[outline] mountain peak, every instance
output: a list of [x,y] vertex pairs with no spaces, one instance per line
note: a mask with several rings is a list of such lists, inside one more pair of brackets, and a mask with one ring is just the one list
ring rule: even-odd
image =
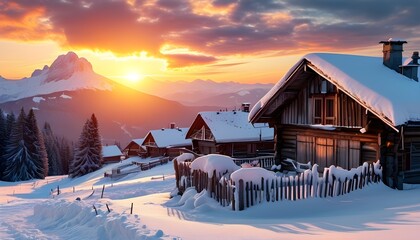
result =
[[31,76],[32,77],[43,75],[47,75],[46,76],[44,83],[69,79],[74,73],[79,72],[93,72],[92,66],[90,62],[84,58],[79,58],[77,54],[71,51],[65,54],[58,56],[56,60],[52,63],[49,68],[46,64],[43,69],[38,69],[33,72]]

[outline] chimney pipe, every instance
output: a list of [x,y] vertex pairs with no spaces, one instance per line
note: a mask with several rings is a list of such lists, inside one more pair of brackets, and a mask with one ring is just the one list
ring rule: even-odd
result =
[[401,73],[401,71],[400,67],[402,64],[402,60],[403,44],[408,43],[404,40],[394,39],[391,38],[386,41],[380,41],[383,45],[383,64],[389,68]]
[[414,79],[412,80],[418,81],[418,69],[419,65],[418,60],[420,57],[419,58],[419,53],[418,51],[414,51],[412,56],[412,60],[409,64],[402,66],[401,65],[402,74],[409,78]]
[[418,65],[419,64],[418,61],[419,57],[420,59],[419,54],[419,53],[420,52],[417,51],[413,52],[412,59],[412,64]]
[[250,110],[250,103],[242,103],[241,110],[244,112],[249,112]]

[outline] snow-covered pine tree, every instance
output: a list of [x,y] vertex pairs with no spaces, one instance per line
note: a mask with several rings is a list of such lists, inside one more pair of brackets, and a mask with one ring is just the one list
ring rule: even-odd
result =
[[93,138],[92,138],[94,149],[95,147],[95,152],[99,157],[98,161],[100,162],[98,163],[102,163],[102,144],[101,137],[99,131],[99,125],[96,117],[95,114],[92,114],[90,120],[92,124],[92,134]]
[[18,117],[12,128],[9,140],[6,146],[5,161],[4,180],[11,181],[17,181],[33,179],[40,174],[36,172],[37,168],[33,160],[26,142],[25,143],[25,138],[27,126],[26,121],[26,116],[24,110],[22,108]]
[[25,135],[26,137],[26,142],[28,143],[29,151],[35,164],[37,167],[37,173],[38,175],[34,178],[44,179],[48,174],[48,159],[44,141],[42,134],[38,127],[36,117],[33,109],[30,109],[27,118],[27,131]]
[[101,167],[101,152],[98,153],[97,140],[100,136],[95,133],[99,131],[96,129],[97,123],[96,124],[90,119],[85,122],[85,123],[78,142],[74,158],[70,172],[70,177],[78,177],[97,170]]
[[3,177],[4,167],[4,159],[5,147],[7,138],[6,131],[6,119],[3,111],[0,108],[0,179],[4,178]]
[[59,149],[59,145],[57,137],[54,135],[50,125],[48,122],[45,122],[44,126],[42,131],[46,150],[47,151],[48,159],[48,176],[59,175],[60,175],[64,174],[62,164],[62,162]]
[[59,139],[59,151],[61,162],[62,170],[63,174],[67,174],[71,175],[71,172],[69,172],[71,166],[74,158],[74,153],[73,148],[74,150],[74,146],[73,142],[69,142],[66,138],[62,137],[63,138]]
[[9,114],[8,114],[6,118],[6,134],[7,138],[9,138],[11,134],[12,129],[16,121],[16,118],[13,112]]

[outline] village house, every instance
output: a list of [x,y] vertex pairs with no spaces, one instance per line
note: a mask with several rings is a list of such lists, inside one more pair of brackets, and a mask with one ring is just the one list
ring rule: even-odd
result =
[[190,139],[185,139],[188,128],[181,128],[175,127],[175,124],[171,123],[171,128],[164,128],[157,130],[153,130],[149,131],[143,141],[142,145],[146,147],[147,151],[147,155],[151,157],[165,156],[174,157],[180,155],[179,149],[185,148],[191,150],[192,145]]
[[147,155],[147,151],[145,146],[142,146],[142,144],[144,140],[144,138],[141,138],[137,139],[133,139],[122,151],[127,158],[130,157],[137,156],[144,157]]
[[335,165],[347,169],[354,168],[365,162],[372,162],[380,159],[383,169],[383,181],[391,187],[403,189],[403,183],[420,183],[420,84],[418,80],[418,52],[413,53],[412,58],[403,63],[402,52],[405,41],[390,39],[379,43],[383,44],[383,58],[340,54],[315,53],[306,55],[293,66],[284,76],[252,109],[249,117],[250,123],[269,123],[275,130],[275,156],[277,164],[288,157],[304,163],[308,162],[320,164],[320,170],[331,165]]
[[254,125],[248,123],[249,105],[243,105],[244,109],[240,111],[228,111],[206,112],[200,112],[193,122],[187,133],[186,138],[191,139],[194,151],[198,153],[205,154],[217,153],[234,157],[253,157],[259,154],[266,154],[272,152],[274,144],[273,136],[274,134],[273,129],[268,127],[268,124],[264,124],[258,123]]
[[122,161],[121,160],[121,158],[123,155],[121,151],[117,145],[112,145],[108,146],[102,146],[102,164],[113,163]]

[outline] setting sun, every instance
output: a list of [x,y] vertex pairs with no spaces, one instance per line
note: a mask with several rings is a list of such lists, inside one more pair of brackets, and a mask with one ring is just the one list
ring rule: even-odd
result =
[[130,82],[133,83],[137,83],[143,79],[144,77],[143,75],[136,72],[132,72],[127,74],[124,76],[124,80],[125,79]]

